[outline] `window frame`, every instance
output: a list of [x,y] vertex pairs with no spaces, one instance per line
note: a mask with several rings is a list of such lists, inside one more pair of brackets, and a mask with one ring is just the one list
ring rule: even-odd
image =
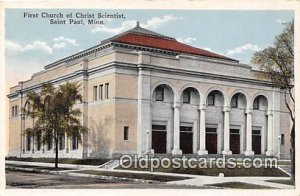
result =
[[47,151],[49,151],[53,149],[53,138],[51,133],[50,132],[46,133],[49,134],[49,137],[47,141]]
[[156,124],[152,124],[152,131],[166,131],[167,129],[167,125]]
[[65,148],[65,134],[61,134],[59,140],[59,150],[64,150]]
[[41,146],[42,143],[41,141],[42,137],[42,134],[40,130],[39,132],[38,130],[36,139],[37,141],[37,151],[40,151],[41,149],[42,144]]
[[97,84],[96,86],[93,86],[93,101],[97,101],[97,97],[98,95],[97,94],[98,88]]
[[27,133],[26,136],[26,151],[28,151],[28,153],[31,149],[31,135]]
[[217,128],[210,127],[206,127],[205,130],[206,135],[208,133],[210,133],[217,134],[218,132]]
[[[208,97],[207,97],[207,104],[208,106],[215,106],[215,95],[213,94],[208,95]],[[212,103],[210,103],[210,100],[212,100]],[[211,99],[210,98],[211,98]]]
[[[254,99],[253,106],[253,110],[259,110],[260,100],[260,98],[258,97]],[[256,104],[258,105],[255,105]]]
[[[191,100],[191,92],[187,90],[184,90],[183,93],[183,101],[182,99],[183,103],[188,104],[190,104]],[[185,101],[185,95],[187,95],[187,101]]]
[[14,117],[17,117],[18,115],[18,106],[15,106],[15,113]]
[[129,126],[124,126],[123,131],[123,140],[125,141],[129,141]]
[[12,108],[11,112],[12,112],[11,116],[12,118],[15,117],[15,106],[12,106]]
[[108,99],[109,97],[109,83],[105,83],[105,98]]
[[285,134],[281,134],[280,143],[283,147],[285,144]]
[[[76,133],[73,133],[72,136],[72,150],[78,150],[78,137]],[[75,137],[75,141],[74,139]]]
[[180,132],[184,132],[193,133],[193,127],[191,126],[180,126]]
[[237,94],[233,96],[230,104],[231,106],[231,108],[238,108],[238,95]]
[[102,100],[103,100],[103,84],[99,85],[99,99]]
[[[164,88],[162,87],[157,87],[155,91],[155,101],[164,101]],[[161,97],[158,97],[158,92],[161,92]]]

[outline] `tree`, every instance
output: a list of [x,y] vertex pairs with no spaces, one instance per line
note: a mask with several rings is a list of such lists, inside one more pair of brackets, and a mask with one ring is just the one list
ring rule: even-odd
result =
[[59,143],[62,138],[65,134],[69,137],[77,137],[79,142],[81,139],[81,134],[87,131],[87,127],[82,125],[79,119],[81,112],[79,108],[74,108],[75,104],[82,101],[82,97],[79,92],[79,86],[76,82],[72,83],[68,82],[61,85],[56,88],[51,84],[43,84],[41,92],[30,91],[27,95],[28,100],[31,104],[31,109],[29,110],[23,109],[24,113],[33,118],[36,119],[32,128],[27,128],[24,133],[32,136],[36,135],[40,135],[42,140],[43,145],[47,141],[54,140],[55,154],[55,168],[58,168],[58,149]]
[[289,112],[290,117],[292,122],[291,135],[291,139],[290,140],[291,144],[290,155],[291,153],[292,180],[295,180],[295,115],[294,108],[295,102],[293,90],[294,76],[294,22],[287,23],[281,34],[275,37],[274,45],[257,52],[252,56],[251,62],[259,66],[261,71],[257,77],[267,79],[272,82],[273,87],[281,89],[285,91],[285,104]]

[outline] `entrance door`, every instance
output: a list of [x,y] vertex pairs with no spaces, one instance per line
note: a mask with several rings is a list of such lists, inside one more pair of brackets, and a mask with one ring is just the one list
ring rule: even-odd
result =
[[240,138],[239,129],[230,129],[230,149],[232,152],[232,154],[240,154]]
[[152,149],[153,149],[155,153],[166,153],[166,137],[167,139],[166,125],[152,125]]
[[208,152],[208,154],[217,154],[217,129],[215,128],[206,128],[206,149]]
[[193,136],[192,127],[184,126],[180,126],[180,149],[181,149],[183,154],[192,154],[193,152]]
[[254,154],[261,154],[261,134],[260,130],[252,130],[252,148],[254,152]]

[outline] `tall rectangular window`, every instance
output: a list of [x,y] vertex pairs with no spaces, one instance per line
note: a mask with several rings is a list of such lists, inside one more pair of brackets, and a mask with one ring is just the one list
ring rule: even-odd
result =
[[109,98],[109,83],[105,83],[105,94],[106,98]]
[[124,131],[123,138],[124,140],[128,140],[129,138],[129,127],[128,126],[124,126]]
[[15,106],[15,117],[19,116],[18,115],[18,106]]
[[103,98],[103,84],[99,85],[99,99],[102,100]]
[[285,145],[285,135],[283,134],[281,134],[281,145]]
[[26,141],[27,139],[26,144],[27,144],[26,147],[27,151],[30,151],[31,149],[31,138],[30,134],[27,134]]
[[59,140],[59,150],[63,150],[65,147],[65,135],[63,134],[61,134]]
[[72,138],[72,150],[74,150],[78,149],[78,140],[77,133],[73,133]]
[[12,113],[11,116],[12,117],[16,116],[15,115],[15,107],[13,105],[11,112]]
[[164,101],[164,88],[159,86],[159,88],[158,86],[155,92],[156,92],[156,95],[155,100],[158,101]]
[[99,85],[99,99],[102,100],[103,100],[103,84]]
[[38,131],[37,134],[37,139],[36,137],[37,141],[37,151],[40,151],[41,147],[41,131]]
[[93,100],[96,101],[97,99],[97,86],[94,86],[93,89]]
[[48,131],[47,136],[47,149],[48,151],[51,150],[53,145],[52,134],[50,131]]

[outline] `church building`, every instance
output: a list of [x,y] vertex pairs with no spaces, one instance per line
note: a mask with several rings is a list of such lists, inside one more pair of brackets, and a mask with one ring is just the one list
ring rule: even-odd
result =
[[33,126],[34,120],[23,113],[22,108],[30,108],[30,104],[27,100],[26,95],[29,91],[39,91],[44,83],[62,84],[68,81],[81,83],[80,91],[84,100],[75,106],[82,110],[81,120],[84,126],[88,126],[89,130],[83,137],[82,142],[78,142],[76,137],[63,136],[59,144],[59,157],[69,158],[110,157],[116,157],[122,154],[131,154],[178,155],[189,154],[197,156],[215,154],[250,156],[259,155],[288,157],[290,145],[290,120],[288,111],[285,105],[284,92],[279,89],[273,88],[270,81],[258,79],[257,75],[259,71],[253,70],[251,66],[241,63],[237,60],[179,42],[175,39],[143,28],[138,25],[132,29],[105,40],[93,47],[46,65],[42,71],[35,73],[28,81],[20,81],[18,85],[11,88],[8,97],[10,101],[9,126],[9,156],[26,157],[54,157],[55,152],[53,140],[42,144],[40,136],[31,137],[23,133],[25,129]]

